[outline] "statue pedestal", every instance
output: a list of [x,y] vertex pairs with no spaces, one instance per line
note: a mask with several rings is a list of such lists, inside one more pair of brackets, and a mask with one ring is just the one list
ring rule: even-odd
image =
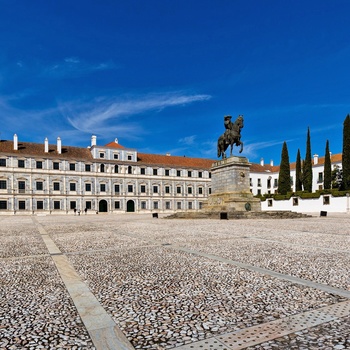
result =
[[212,182],[211,189],[211,194],[203,209],[208,212],[225,212],[242,211],[246,212],[253,211],[261,211],[260,199],[254,198],[250,190],[250,164],[247,158],[243,157],[232,156],[216,162],[212,164],[211,173]]

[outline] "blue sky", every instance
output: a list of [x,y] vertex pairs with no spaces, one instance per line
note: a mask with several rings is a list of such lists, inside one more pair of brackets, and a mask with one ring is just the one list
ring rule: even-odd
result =
[[310,127],[312,152],[323,156],[327,138],[332,153],[340,153],[342,149],[342,124],[350,109],[350,56],[349,1],[297,1],[184,0],[66,1],[36,0],[30,1],[0,0],[0,91],[1,139],[11,139],[16,132],[20,141],[44,142],[46,136],[52,144],[59,135],[64,145],[88,147],[92,133],[97,135],[97,143],[102,146],[117,137],[123,146],[147,153],[182,155],[216,159],[216,141],[224,131],[223,116],[229,114],[235,118],[240,114],[244,114],[245,126],[242,130],[242,137],[245,147],[241,155],[253,162],[259,162],[261,158],[279,165],[283,140],[287,142],[291,162],[295,161],[297,149],[305,156],[307,127]]

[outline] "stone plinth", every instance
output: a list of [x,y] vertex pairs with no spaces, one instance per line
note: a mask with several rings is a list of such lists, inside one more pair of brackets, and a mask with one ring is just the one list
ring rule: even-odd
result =
[[254,198],[250,190],[250,164],[247,158],[233,156],[213,163],[211,170],[212,182],[211,189],[211,193],[205,206],[205,211],[225,211],[229,212],[236,211],[261,211],[260,199]]

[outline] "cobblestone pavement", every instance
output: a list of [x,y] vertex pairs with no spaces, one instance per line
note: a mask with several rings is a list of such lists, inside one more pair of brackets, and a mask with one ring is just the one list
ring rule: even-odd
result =
[[[115,325],[127,338],[135,349],[316,349],[350,349],[350,216],[345,215],[284,220],[265,219],[247,220],[182,220],[156,219],[149,215],[123,214],[119,215],[45,216],[0,216],[0,349],[103,349],[90,329],[100,328],[95,318],[90,322],[82,313],[82,309],[57,264],[57,256],[63,257],[90,291]],[[338,305],[345,305],[341,311],[334,312]],[[240,340],[234,344],[234,337]]]

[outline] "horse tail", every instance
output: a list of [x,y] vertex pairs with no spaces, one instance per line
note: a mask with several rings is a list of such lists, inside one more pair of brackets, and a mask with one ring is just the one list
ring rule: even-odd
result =
[[218,159],[220,157],[222,153],[222,149],[221,144],[222,137],[219,137],[217,144],[217,155]]

